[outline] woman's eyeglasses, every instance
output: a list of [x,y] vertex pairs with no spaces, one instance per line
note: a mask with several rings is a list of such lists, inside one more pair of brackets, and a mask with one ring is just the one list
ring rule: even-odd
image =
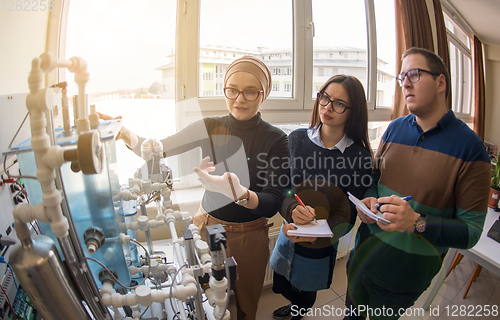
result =
[[262,90],[250,90],[240,91],[233,88],[228,87],[224,87],[224,94],[228,100],[236,100],[240,94],[243,94],[243,96],[248,102],[252,102],[256,100],[259,96],[261,92],[265,92]]
[[420,79],[420,72],[424,72],[430,74],[434,76],[438,76],[440,74],[423,69],[418,68],[414,68],[406,72],[400,73],[396,78],[397,82],[400,87],[403,87],[403,84],[406,77],[408,77],[408,79],[411,83],[415,83],[419,81]]
[[346,104],[338,100],[332,100],[327,96],[325,94],[319,93],[317,94],[317,98],[318,100],[320,105],[324,107],[327,107],[330,102],[331,102],[333,111],[339,114],[343,114],[347,109],[351,109]]

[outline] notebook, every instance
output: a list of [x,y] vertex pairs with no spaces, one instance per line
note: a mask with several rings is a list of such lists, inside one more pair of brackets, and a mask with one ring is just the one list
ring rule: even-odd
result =
[[372,212],[366,205],[353,195],[349,192],[347,192],[349,200],[366,215],[376,221],[379,221],[384,224],[387,225],[391,223],[392,222],[386,219],[385,219],[380,215],[382,214],[378,215]]
[[295,236],[318,237],[332,237],[333,234],[326,220],[322,219],[323,220],[317,220],[318,224],[313,221],[309,223],[304,225],[299,225],[291,223],[299,229],[296,230],[290,230],[286,233],[290,236]]

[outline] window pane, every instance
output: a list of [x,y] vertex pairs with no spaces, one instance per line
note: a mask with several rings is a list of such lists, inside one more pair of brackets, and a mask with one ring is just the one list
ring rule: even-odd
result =
[[455,22],[445,13],[444,12],[445,25],[448,30],[453,34],[454,38],[461,42],[466,48],[470,49],[470,39],[465,32],[463,32],[461,28],[457,26]]
[[[252,55],[263,60],[272,72],[273,88],[270,97],[293,97],[292,85],[284,86],[292,83],[293,27],[292,0],[255,0],[250,3],[231,0],[202,0],[200,4],[200,73],[200,84],[199,97],[222,96],[224,92],[214,89],[223,84],[223,76],[227,67],[234,59],[246,55]],[[207,76],[214,73],[221,75],[213,77]]]
[[400,72],[395,70],[396,66],[396,54],[395,23],[395,16],[394,1],[380,0],[374,0],[376,22],[377,38],[377,84],[376,107],[383,107],[392,108],[393,104],[395,87],[395,75]]
[[[132,2],[109,0],[71,0],[69,8],[66,47],[66,60],[76,55],[87,61],[90,79],[86,87],[89,105],[95,103],[97,111],[114,116],[122,115],[126,127],[135,133],[146,138],[163,138],[175,132],[175,105],[174,100],[175,86],[173,75],[174,65],[173,58],[175,38],[176,8],[176,1],[152,0],[145,2]],[[137,169],[145,163],[143,159],[131,155],[131,151],[121,141],[116,144],[118,158],[128,161],[117,161],[120,184],[127,183]],[[77,90],[73,74],[66,71],[66,80],[68,84],[68,97],[76,94]],[[168,159],[168,166],[172,168],[174,175],[178,173],[176,160]]]
[[471,92],[472,88],[471,65],[471,59],[463,54],[463,71],[464,75],[463,84],[463,105],[462,112],[465,113],[470,114],[471,112]]
[[457,83],[458,77],[457,73],[458,69],[458,50],[455,46],[454,44],[450,43],[449,53],[450,55],[450,79],[451,83],[452,105],[452,110],[455,112],[461,112],[460,108],[458,108],[458,100]]
[[314,68],[313,75],[313,88],[312,97],[315,98],[319,89],[332,75],[341,74],[346,74],[355,76],[362,82],[366,91],[367,74],[366,70],[367,66],[367,39],[366,18],[364,0],[312,0],[312,6],[313,18],[315,30],[315,35],[313,39],[313,64]]

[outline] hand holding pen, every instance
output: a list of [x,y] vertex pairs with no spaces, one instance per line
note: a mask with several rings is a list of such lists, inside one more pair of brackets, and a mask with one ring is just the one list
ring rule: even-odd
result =
[[[388,203],[379,202],[375,204],[375,207],[379,208],[380,207]],[[408,201],[412,199],[412,196],[404,196],[406,197],[402,197],[401,200]]]
[[[302,206],[305,210],[306,208],[308,215],[309,213],[310,221],[315,221],[317,224],[317,221],[315,217],[315,214],[307,207],[306,206],[302,201],[297,194],[294,194],[295,199],[296,199],[300,206]],[[300,211],[297,211],[297,218],[299,215]],[[293,215],[293,212],[292,213]]]
[[411,198],[411,196],[403,197],[403,198],[393,195],[389,197],[382,197],[377,199],[379,206],[382,210],[384,218],[391,221],[392,223],[386,226],[379,223],[380,228],[386,231],[404,231],[409,230],[413,227],[415,222],[419,216],[419,214],[415,212],[411,206],[408,202]]

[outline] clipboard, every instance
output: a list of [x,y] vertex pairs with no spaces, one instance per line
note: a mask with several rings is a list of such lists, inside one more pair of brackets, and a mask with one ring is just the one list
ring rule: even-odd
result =
[[347,192],[349,200],[358,208],[365,214],[375,221],[379,221],[385,225],[387,225],[391,224],[391,221],[384,218],[383,218],[381,213],[379,212],[376,214],[371,211],[366,205],[353,195],[349,192]]

